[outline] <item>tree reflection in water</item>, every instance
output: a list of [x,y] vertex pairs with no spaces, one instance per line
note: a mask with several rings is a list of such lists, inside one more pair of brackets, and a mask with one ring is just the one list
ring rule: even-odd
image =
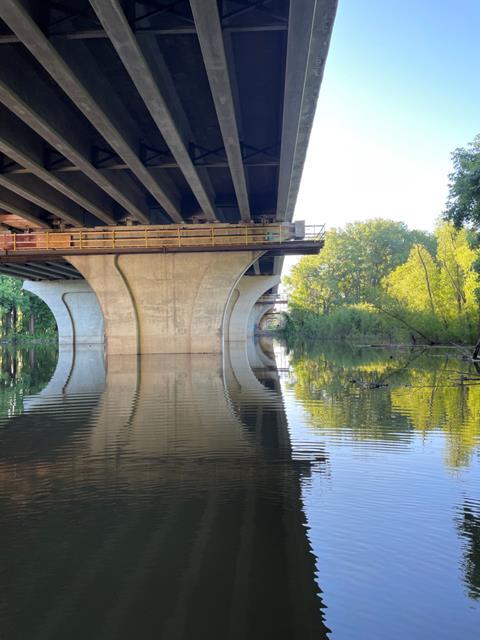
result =
[[388,441],[408,439],[415,431],[427,435],[438,430],[445,434],[446,445],[445,462],[449,468],[467,467],[472,454],[480,441],[480,380],[470,380],[476,373],[472,365],[459,359],[452,350],[386,349],[340,345],[304,346],[292,351],[293,377],[291,383],[295,396],[307,410],[313,427],[331,430],[350,429],[356,439]]
[[[356,441],[371,445],[378,442],[380,452],[392,450],[392,443],[397,452],[414,443],[415,438],[442,444],[444,468],[452,479],[456,478],[468,488],[474,461],[480,447],[480,378],[472,364],[463,360],[452,349],[393,349],[319,344],[296,346],[290,353],[292,373],[288,384],[296,399],[301,402],[307,414],[307,424],[315,430],[332,437],[327,440],[333,446],[342,440],[349,443]],[[455,527],[462,540],[462,571],[469,598],[480,601],[480,500],[465,497],[455,512]],[[420,496],[412,501],[422,514],[448,504],[438,493],[437,484],[431,483],[430,504],[420,504]],[[425,468],[424,483],[438,478],[438,467],[431,467],[437,475],[433,476]],[[447,529],[438,545],[444,544],[446,553],[450,553]],[[410,526],[422,528],[416,515],[412,514]],[[407,482],[404,476],[396,478],[398,483]],[[424,499],[429,497],[429,489],[425,488]],[[435,444],[427,450],[431,452],[437,448]],[[341,479],[333,477],[334,482]]]
[[23,396],[38,393],[49,381],[55,369],[57,358],[57,350],[55,345],[46,345],[34,345],[17,348],[13,345],[2,345],[0,352],[0,415],[15,415],[23,410]]
[[480,503],[476,503],[472,501],[466,500],[462,506],[457,520],[457,524],[460,535],[464,538],[465,543],[464,556],[464,571],[465,581],[470,597],[480,600]]

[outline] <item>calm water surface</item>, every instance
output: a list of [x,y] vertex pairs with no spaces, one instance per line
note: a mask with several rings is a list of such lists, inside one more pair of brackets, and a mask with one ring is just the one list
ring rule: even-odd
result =
[[105,362],[101,350],[85,347],[75,353],[61,349],[4,350],[0,355],[0,639],[227,639],[440,640],[478,640],[480,628],[480,376],[452,352],[321,346],[295,349],[288,354],[282,346],[265,342],[245,348],[233,344],[225,355],[114,357]]

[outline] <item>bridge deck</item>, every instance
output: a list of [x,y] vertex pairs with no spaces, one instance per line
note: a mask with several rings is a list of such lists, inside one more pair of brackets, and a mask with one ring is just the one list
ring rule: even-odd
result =
[[[0,0],[0,229],[48,231],[60,228],[88,228],[134,224],[155,226],[169,224],[280,222],[292,220],[338,0],[156,0],[151,4],[136,0],[46,0],[35,2]],[[260,258],[255,271],[267,275],[281,272],[282,259],[272,256],[290,252],[318,251],[318,246],[281,241]],[[96,251],[186,251],[185,244],[156,247],[122,247],[112,242]],[[40,255],[38,249],[27,246],[13,250],[16,255]],[[57,252],[48,247],[47,271]],[[10,261],[13,248],[6,243],[4,256]],[[205,250],[195,243],[188,251]],[[210,250],[220,250],[216,241]],[[24,261],[22,275],[28,274]]]

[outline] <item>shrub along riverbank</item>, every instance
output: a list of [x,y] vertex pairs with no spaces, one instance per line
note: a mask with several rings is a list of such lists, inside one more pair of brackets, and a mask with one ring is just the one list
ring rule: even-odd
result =
[[285,279],[289,297],[289,310],[285,331],[288,336],[301,336],[320,339],[344,339],[376,336],[392,342],[421,342],[429,344],[454,343],[473,344],[477,342],[480,331],[480,280],[478,271],[480,263],[476,234],[464,229],[458,229],[448,222],[439,225],[434,234],[410,230],[402,223],[379,219],[366,222],[350,224],[343,229],[327,231],[325,246],[319,255],[303,257],[293,268],[290,275]]

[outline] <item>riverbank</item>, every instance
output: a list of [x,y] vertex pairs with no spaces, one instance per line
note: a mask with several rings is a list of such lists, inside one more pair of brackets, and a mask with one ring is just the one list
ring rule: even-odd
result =
[[0,344],[4,347],[12,346],[20,348],[25,346],[42,345],[53,345],[57,344],[58,339],[57,335],[42,337],[37,336],[21,335],[16,336],[0,338]]

